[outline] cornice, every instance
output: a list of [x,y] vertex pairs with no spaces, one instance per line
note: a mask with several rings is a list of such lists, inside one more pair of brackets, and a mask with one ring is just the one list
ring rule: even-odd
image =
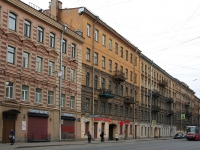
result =
[[[62,31],[63,31],[63,25],[42,13],[38,11],[26,4],[18,0],[2,0],[9,3],[10,3],[15,6],[32,15],[37,18],[42,20],[48,24],[52,25],[53,26]],[[73,31],[67,28],[68,29],[64,32],[68,35],[74,38],[80,42],[82,43],[84,42],[84,38]]]

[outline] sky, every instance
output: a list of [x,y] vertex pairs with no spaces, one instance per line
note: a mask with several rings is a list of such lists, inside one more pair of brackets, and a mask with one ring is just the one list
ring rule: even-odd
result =
[[[142,51],[142,53],[168,73],[175,78],[186,83],[196,94],[195,95],[200,98],[200,33],[200,0],[61,0],[63,8],[85,7],[105,22],[119,33]],[[20,0],[28,4],[30,2],[43,9],[47,9],[49,5],[50,0]]]

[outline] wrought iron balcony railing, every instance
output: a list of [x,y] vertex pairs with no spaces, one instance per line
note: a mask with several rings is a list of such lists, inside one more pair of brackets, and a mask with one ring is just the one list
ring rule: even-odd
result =
[[113,77],[114,79],[120,82],[122,82],[126,80],[125,76],[125,72],[124,74],[123,72],[118,70],[119,71],[114,71],[113,74],[114,72]]

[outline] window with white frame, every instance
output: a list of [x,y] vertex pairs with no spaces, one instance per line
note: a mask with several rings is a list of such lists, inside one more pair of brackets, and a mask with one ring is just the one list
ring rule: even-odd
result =
[[17,17],[14,13],[9,13],[9,29],[14,30],[12,31],[16,31],[16,27]]
[[15,62],[15,48],[10,46],[8,46],[8,51],[7,62],[14,64]]
[[13,98],[13,92],[14,92],[13,90],[14,86],[13,88],[13,83],[11,82],[6,82],[6,98]]
[[50,61],[49,62],[49,76],[53,76],[54,74],[54,62]]
[[67,40],[63,39],[62,44],[62,53],[66,54],[66,41]]
[[87,36],[91,37],[90,36],[91,32],[91,25],[87,24]]
[[62,70],[62,79],[65,79],[65,68],[67,67],[63,66],[62,66],[61,70],[62,68],[61,72]]
[[29,53],[25,52],[23,52],[23,68],[29,68]]
[[106,57],[102,56],[102,68],[105,68],[105,58]]
[[61,107],[64,107],[65,105],[65,94],[62,94],[61,97]]
[[29,89],[29,87],[25,85],[22,85],[22,100],[24,101],[28,101]]
[[35,98],[36,103],[41,103],[42,93],[42,89],[36,88],[36,100]]
[[54,92],[52,91],[48,91],[48,103],[49,105],[53,105],[54,96]]
[[36,71],[38,72],[42,72],[42,58],[41,57],[37,57],[36,60]]
[[50,47],[55,48],[55,34],[51,33],[50,34]]
[[89,61],[90,61],[90,49],[88,48],[86,48],[86,60]]
[[97,65],[98,65],[98,53],[95,52],[94,55],[94,64]]
[[112,50],[112,41],[113,40],[109,39],[109,49]]
[[28,20],[24,20],[24,36],[29,37],[30,37],[31,29],[31,24]]
[[38,27],[38,42],[43,43],[44,29],[40,27]]
[[90,109],[90,99],[86,98],[85,109],[87,111],[91,110]]
[[71,82],[75,82],[75,70],[73,69],[71,69]]
[[109,64],[108,69],[110,71],[112,71],[112,60],[109,60]]
[[72,95],[70,98],[70,108],[73,109],[74,109],[75,99],[74,95],[73,97]]
[[106,35],[103,34],[102,37],[102,45],[105,46],[106,46]]
[[99,37],[99,32],[96,28],[95,31],[95,41],[99,42],[98,41]]
[[71,54],[72,58],[76,58],[76,46],[77,45],[73,44],[71,46]]

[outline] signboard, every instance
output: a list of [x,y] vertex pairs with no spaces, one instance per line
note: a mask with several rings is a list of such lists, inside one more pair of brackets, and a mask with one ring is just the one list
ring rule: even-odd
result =
[[76,116],[73,114],[64,113],[63,116],[72,117]]
[[108,118],[94,118],[94,121],[99,121],[108,122],[112,122],[112,119]]
[[22,129],[23,131],[26,130],[26,121],[22,121]]
[[156,120],[152,120],[152,126],[156,126]]
[[96,115],[92,114],[94,115],[90,115],[90,118],[100,118],[100,115]]
[[185,114],[181,114],[181,120],[184,119],[185,119]]
[[51,114],[50,113],[49,111],[37,110],[33,109],[29,109],[29,112],[32,113],[47,114]]

